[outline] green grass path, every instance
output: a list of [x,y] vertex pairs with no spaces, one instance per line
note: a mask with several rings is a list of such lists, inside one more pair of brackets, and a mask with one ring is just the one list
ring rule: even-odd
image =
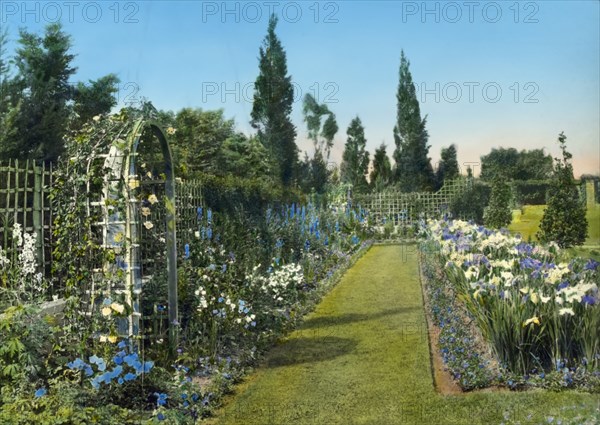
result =
[[[527,416],[532,413],[532,420],[546,417],[566,406],[576,415],[587,411],[588,416],[597,405],[599,396],[574,393],[548,393],[540,391],[524,393],[495,392],[450,396],[443,396],[435,392],[431,375],[428,343],[418,271],[418,261],[413,246],[375,246],[359,260],[307,318],[301,328],[291,334],[271,351],[261,367],[236,388],[236,392],[225,400],[225,406],[209,423],[222,424],[332,425],[373,424],[379,425],[406,424],[479,424],[529,422]],[[506,413],[509,417],[508,422],[502,418]]]

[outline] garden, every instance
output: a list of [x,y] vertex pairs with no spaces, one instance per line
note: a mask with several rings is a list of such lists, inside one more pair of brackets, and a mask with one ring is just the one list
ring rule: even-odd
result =
[[[250,122],[254,133],[243,132],[220,109],[159,110],[147,99],[118,108],[116,94],[120,80],[113,74],[67,87],[74,74],[71,38],[60,24],[49,24],[42,35],[22,30],[12,59],[0,67],[0,183],[0,424],[371,424],[600,424],[600,176],[580,173],[575,179],[574,159],[564,133],[559,133],[555,159],[543,149],[494,148],[480,157],[481,170],[460,169],[455,143],[441,149],[437,167],[431,164],[429,138],[407,57],[401,51],[392,164],[383,144],[370,156],[362,120],[357,116],[350,120],[339,166],[333,161],[338,124],[332,105],[307,92],[302,99],[302,119],[313,154],[299,158],[299,130],[291,119],[294,89],[287,70],[286,53],[277,34],[278,18],[271,14],[260,54]],[[9,46],[6,33],[1,33],[0,54]]]

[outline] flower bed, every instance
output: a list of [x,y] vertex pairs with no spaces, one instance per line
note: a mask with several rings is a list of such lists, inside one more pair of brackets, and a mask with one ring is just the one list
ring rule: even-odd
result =
[[[155,422],[190,423],[210,414],[233,384],[253,366],[274,341],[296,326],[340,276],[370,246],[369,233],[363,214],[343,208],[317,209],[311,206],[286,205],[259,216],[217,214],[198,207],[197,231],[187,232],[192,238],[182,244],[179,273],[179,347],[168,347],[167,297],[164,275],[157,274],[144,286],[142,323],[146,339],[135,345],[131,338],[122,339],[119,324],[132,310],[122,295],[102,292],[91,306],[91,313],[80,312],[81,299],[72,294],[65,302],[66,318],[61,325],[51,316],[39,321],[42,294],[27,304],[21,303],[33,283],[44,289],[45,282],[36,279],[22,280],[24,266],[34,269],[24,258],[29,246],[17,243],[11,257],[0,251],[0,278],[6,290],[15,296],[0,318],[0,364],[5,373],[1,377],[0,420],[16,424],[41,423],[113,423],[118,424]],[[27,238],[16,228],[15,235]]]
[[[578,258],[562,262],[563,256],[556,244],[546,247],[529,244],[503,231],[494,231],[462,221],[429,221],[424,229],[427,240],[422,246],[424,254],[424,271],[428,281],[427,286],[431,301],[431,312],[441,330],[440,345],[448,368],[465,390],[500,382],[512,388],[531,386],[554,388],[576,387],[590,391],[600,391],[600,309],[597,283],[600,279],[599,266],[595,261]],[[465,315],[476,322],[481,333],[493,351],[501,369],[500,375],[486,363],[476,364],[480,356],[475,354],[472,336],[464,319]],[[435,269],[444,271],[441,275],[435,273]]]

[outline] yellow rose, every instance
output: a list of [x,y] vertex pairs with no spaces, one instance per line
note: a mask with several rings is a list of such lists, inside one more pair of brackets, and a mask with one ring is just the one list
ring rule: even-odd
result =
[[102,312],[102,315],[106,317],[111,315],[112,310],[111,309],[110,307],[104,307],[101,312]]

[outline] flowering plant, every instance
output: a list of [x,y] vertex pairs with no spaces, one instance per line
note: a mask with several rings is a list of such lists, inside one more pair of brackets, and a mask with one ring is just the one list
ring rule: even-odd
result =
[[600,281],[599,264],[591,259],[576,258],[569,261],[561,261],[561,252],[556,244],[541,246],[527,243],[502,231],[494,231],[462,221],[429,221],[425,231],[429,239],[435,245],[440,264],[470,312],[476,320],[484,336],[492,345],[500,361],[512,371],[527,375],[533,370],[563,369],[565,365],[575,366],[580,365],[590,371],[600,371],[600,307],[597,282]]

